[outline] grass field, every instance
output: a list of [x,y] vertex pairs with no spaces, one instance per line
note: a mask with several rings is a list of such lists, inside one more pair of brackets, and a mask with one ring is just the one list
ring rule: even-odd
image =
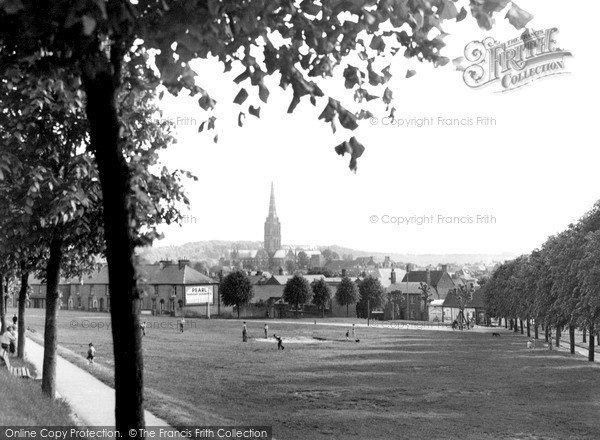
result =
[[[42,394],[39,382],[17,377],[10,374],[6,368],[2,367],[0,371],[0,426],[16,426],[71,425],[75,423],[71,417],[69,407],[62,401],[51,401]],[[20,363],[15,360],[13,363],[16,367]]]
[[[177,333],[175,318],[148,317],[147,335],[144,339],[145,380],[147,408],[177,426],[221,424],[271,425],[277,439],[483,439],[500,438],[537,439],[596,438],[600,428],[600,366],[563,352],[542,349],[526,350],[524,336],[500,329],[501,337],[493,337],[486,331],[397,330],[357,327],[358,343],[345,341],[345,333],[349,326],[315,325],[310,321],[291,323],[269,322],[270,334],[282,334],[286,350],[278,351],[274,339],[262,340],[264,321],[247,321],[251,340],[244,344],[241,339],[241,322],[236,320],[187,320],[188,326],[183,334]],[[89,368],[109,383],[113,363],[109,315],[61,310],[59,322],[59,342],[71,356],[83,358],[89,341],[96,345],[98,365]],[[39,335],[43,330],[43,310],[28,309],[27,325]]]

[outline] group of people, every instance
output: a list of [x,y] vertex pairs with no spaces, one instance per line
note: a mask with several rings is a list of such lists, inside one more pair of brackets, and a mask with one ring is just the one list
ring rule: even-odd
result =
[[[247,342],[249,337],[248,332],[246,321],[243,321],[242,334],[242,340],[243,342]],[[283,346],[282,339],[281,337],[275,334],[272,336],[277,340],[278,344],[278,346],[277,344],[278,350],[282,350],[286,347]],[[269,328],[267,323],[265,323],[264,326],[264,335],[265,339],[268,339]]]
[[[466,326],[467,330],[468,330],[475,327],[475,322],[474,318],[470,318],[472,319],[466,319],[464,322],[464,326]],[[461,330],[463,329],[463,323],[462,319],[459,323],[459,321],[455,319],[452,324],[452,329],[455,330],[458,328]]]
[[12,319],[12,325],[6,326],[6,331],[0,335],[1,347],[9,353],[14,354],[16,350],[17,338],[17,331],[16,333],[18,319],[15,314]]

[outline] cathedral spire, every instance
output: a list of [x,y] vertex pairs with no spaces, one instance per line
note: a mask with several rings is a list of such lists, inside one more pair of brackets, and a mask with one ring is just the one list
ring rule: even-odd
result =
[[271,182],[271,192],[270,197],[269,212],[264,225],[264,248],[268,253],[270,258],[272,258],[275,252],[281,248],[281,225],[276,213],[274,189],[273,182]]
[[275,202],[274,187],[273,182],[271,182],[270,205],[269,203],[269,217],[272,217],[277,218]]

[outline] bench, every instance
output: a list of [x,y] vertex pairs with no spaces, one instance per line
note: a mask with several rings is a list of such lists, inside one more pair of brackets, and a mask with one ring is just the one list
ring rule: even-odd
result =
[[10,363],[9,353],[5,349],[0,349],[0,357],[4,362],[5,365],[10,373],[15,376],[25,378],[30,378],[32,377],[28,368],[26,367],[12,367]]

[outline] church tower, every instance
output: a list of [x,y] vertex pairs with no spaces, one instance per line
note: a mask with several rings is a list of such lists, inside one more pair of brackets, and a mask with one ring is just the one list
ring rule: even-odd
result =
[[270,197],[269,212],[264,225],[264,248],[270,257],[279,249],[281,248],[281,229],[280,222],[277,216],[276,212],[274,190],[273,183],[271,183],[271,192]]

